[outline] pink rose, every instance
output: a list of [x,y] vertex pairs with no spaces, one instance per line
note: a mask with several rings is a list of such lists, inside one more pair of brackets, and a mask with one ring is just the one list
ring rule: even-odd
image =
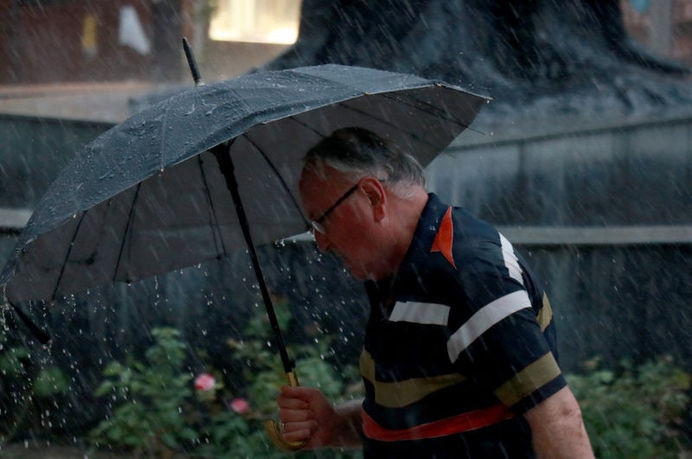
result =
[[195,380],[195,388],[200,391],[208,391],[213,389],[216,383],[214,378],[211,374],[205,373],[201,373],[203,374],[199,374]]
[[232,400],[230,404],[230,408],[235,412],[239,414],[242,414],[247,412],[249,408],[249,404],[245,399],[241,398],[236,398]]

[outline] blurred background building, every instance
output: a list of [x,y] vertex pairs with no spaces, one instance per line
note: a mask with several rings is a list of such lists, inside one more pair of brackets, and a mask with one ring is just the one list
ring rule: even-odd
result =
[[116,82],[131,80],[157,83],[183,80],[186,76],[179,37],[187,36],[194,47],[207,78],[211,80],[230,78],[271,59],[296,40],[301,0],[223,0],[194,2],[190,0],[136,2],[129,0],[105,1],[77,1],[57,0],[39,1],[3,0],[0,4],[0,29],[3,33],[0,49],[0,84],[16,85],[79,82]]
[[[600,113],[579,116],[583,102],[577,93],[572,101],[574,119],[515,120],[481,134],[468,129],[428,170],[428,184],[446,200],[461,205],[497,226],[530,258],[530,263],[546,281],[560,321],[562,363],[568,371],[597,354],[613,362],[627,355],[642,358],[669,352],[692,370],[692,314],[688,314],[692,288],[689,267],[692,256],[692,144],[692,109],[688,107],[665,108],[654,116],[642,112],[608,119]],[[193,86],[181,46],[181,36],[190,38],[205,81],[228,79],[262,65],[280,55],[295,41],[299,31],[301,0],[0,0],[0,269],[37,202],[59,172],[83,145],[133,113],[142,99],[159,91]],[[622,17],[631,40],[653,53],[692,67],[692,0],[621,0]],[[191,318],[189,304],[210,304],[202,293],[239,275],[227,267],[225,272],[183,282],[179,280],[150,289],[157,297],[168,292],[177,320],[198,335],[204,321],[214,322],[213,318]],[[131,335],[155,320],[134,314],[147,301],[143,295],[127,302],[133,315]],[[349,320],[356,333],[365,307],[338,312],[323,323]],[[299,307],[298,314],[316,310],[332,311],[337,301],[313,294],[314,309]],[[277,267],[273,285],[280,295],[294,290]],[[627,91],[628,80],[619,80],[597,96]],[[249,288],[234,301],[251,305],[254,292]],[[313,280],[308,267],[295,261],[292,268]],[[342,279],[337,287],[323,289],[337,295],[349,281]],[[351,331],[351,347],[360,341]]]
[[[0,0],[0,85],[25,85],[88,82],[111,82],[134,81],[153,83],[187,81],[189,76],[184,65],[180,37],[187,36],[193,44],[204,76],[211,81],[230,78],[266,62],[280,53],[297,39],[301,0],[218,0],[200,1],[184,0],[143,2],[128,0],[103,1],[37,0]],[[626,28],[635,40],[659,54],[692,65],[692,0],[621,0]]]
[[[628,308],[627,301],[660,304],[662,293],[645,285],[651,271],[641,271],[638,278],[614,263],[650,265],[653,271],[666,272],[688,259],[692,240],[689,212],[689,188],[691,155],[689,142],[692,119],[688,112],[643,119],[604,120],[599,118],[557,123],[504,126],[487,137],[468,132],[449,149],[457,157],[445,156],[429,170],[429,183],[448,200],[464,206],[501,227],[514,242],[532,252],[549,283],[555,285],[566,312],[574,323],[585,320],[580,309],[586,304],[611,317],[622,317],[622,307],[632,325],[628,336],[610,349],[613,355],[636,348],[633,343],[650,332],[648,317]],[[164,87],[183,88],[193,85],[181,47],[181,36],[189,37],[206,81],[227,79],[260,66],[284,52],[298,37],[301,0],[142,0],[0,0],[0,267],[4,262],[33,207],[54,178],[80,147],[116,123],[128,117],[137,106],[131,102]],[[630,37],[644,47],[683,64],[692,65],[692,0],[621,0],[622,17]],[[665,290],[667,304],[688,304],[690,281],[670,273],[671,288]],[[581,347],[572,357],[573,364],[600,345],[574,328],[566,341]],[[676,332],[669,332],[665,324],[660,326],[661,339],[649,340],[663,350],[668,343],[690,338],[683,326],[683,312]],[[609,328],[597,315],[591,314],[591,322],[580,327]],[[623,285],[627,285],[627,300],[622,300]],[[601,339],[610,345],[609,330]],[[639,255],[648,262],[631,261]],[[585,297],[574,301],[572,292]],[[610,301],[615,293],[622,301]],[[580,279],[570,275],[580,271]]]

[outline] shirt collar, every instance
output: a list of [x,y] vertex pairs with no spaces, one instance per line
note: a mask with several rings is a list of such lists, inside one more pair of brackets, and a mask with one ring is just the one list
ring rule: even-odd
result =
[[442,220],[449,206],[441,201],[435,193],[428,193],[429,197],[419,219],[411,244],[398,269],[393,278],[392,294],[396,295],[401,291],[406,290],[406,286],[411,284],[412,276],[415,280],[419,276],[415,271],[416,267],[424,257],[428,257]]

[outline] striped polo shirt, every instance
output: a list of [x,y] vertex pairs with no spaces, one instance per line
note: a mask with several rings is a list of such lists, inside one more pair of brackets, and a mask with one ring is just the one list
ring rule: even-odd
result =
[[446,206],[431,192],[408,251],[395,276],[366,286],[372,304],[360,366],[366,390],[363,406],[364,450],[366,457],[533,457],[530,430],[521,414],[564,387],[565,382],[557,363],[557,350],[550,303],[538,282],[509,241],[488,224],[472,216],[463,209]]

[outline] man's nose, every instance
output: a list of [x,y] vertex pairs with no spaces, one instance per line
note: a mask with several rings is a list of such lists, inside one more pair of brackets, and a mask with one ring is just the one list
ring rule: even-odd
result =
[[325,253],[329,251],[329,241],[326,235],[325,235],[318,231],[315,231],[314,233],[316,245],[319,250],[324,253]]

